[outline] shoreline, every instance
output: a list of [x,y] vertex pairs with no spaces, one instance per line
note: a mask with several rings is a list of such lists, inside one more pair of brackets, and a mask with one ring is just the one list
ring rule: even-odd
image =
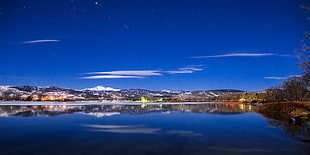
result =
[[[128,101],[112,102],[114,101],[109,102],[91,101],[83,101],[67,102],[63,102],[55,101],[57,102],[49,101],[0,101],[0,106],[28,106],[47,105],[90,105],[173,105],[184,104],[188,105],[193,104],[228,104],[224,102],[143,102],[134,102]],[[233,104],[237,104],[235,103],[230,103]]]

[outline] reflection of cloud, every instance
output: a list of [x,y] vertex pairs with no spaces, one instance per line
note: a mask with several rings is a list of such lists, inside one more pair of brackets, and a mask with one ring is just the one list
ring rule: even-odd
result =
[[100,132],[104,132],[119,133],[135,134],[158,134],[158,131],[161,129],[157,128],[159,129],[155,128],[154,129],[152,128],[138,128],[136,129],[93,129],[90,131]]
[[82,77],[82,79],[115,79],[119,78],[117,79],[132,78],[144,78],[146,77],[138,76],[131,76],[117,75],[96,75],[94,76]]
[[31,40],[33,41],[28,41],[22,42],[25,44],[37,43],[50,42],[58,42],[61,40]]
[[94,116],[100,118],[102,117],[106,117],[121,114],[118,112],[93,112],[85,113],[83,112],[82,114]]
[[123,128],[137,128],[142,126],[138,126],[126,125],[98,125],[92,124],[88,124],[86,125],[82,125],[82,126],[94,128],[108,129]]
[[171,131],[167,131],[166,133],[173,134],[191,134],[194,132],[192,131],[177,130],[169,130]]
[[273,53],[232,53],[230,54],[216,55],[204,56],[200,56],[190,57],[193,58],[212,58],[227,57],[254,57],[269,56],[283,56],[288,57],[292,55],[281,55]]
[[[86,125],[82,125],[82,126],[90,128],[89,131],[98,132],[120,133],[135,134],[160,134],[162,130],[159,128],[149,128],[139,125],[104,125],[88,124],[84,124]],[[181,130],[169,130],[165,132],[162,133],[166,134],[175,134],[181,136],[203,136],[203,134],[194,132],[195,131]]]
[[272,152],[269,150],[264,149],[252,148],[249,149],[245,148],[233,148],[217,147],[207,147],[208,149],[221,151],[236,152],[244,152],[242,153],[247,152],[247,153],[254,152]]
[[203,136],[203,134],[199,133],[195,133],[194,131],[182,130],[170,130],[165,133],[170,134],[175,134],[183,136]]
[[145,128],[141,126],[137,126],[123,125],[82,125],[93,129],[90,129],[90,131],[98,132],[102,132],[119,133],[136,134],[158,134],[161,129],[159,128]]

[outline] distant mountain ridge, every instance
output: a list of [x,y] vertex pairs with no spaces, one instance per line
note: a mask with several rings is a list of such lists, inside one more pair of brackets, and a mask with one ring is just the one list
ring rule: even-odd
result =
[[109,87],[99,86],[95,86],[97,87],[90,88],[82,89],[82,91],[119,91],[122,89],[116,89]]
[[142,89],[115,89],[110,87],[98,86],[90,88],[79,90],[55,87],[56,86],[47,87],[25,86],[0,86],[0,97],[7,97],[8,99],[13,98],[12,100],[19,98],[23,100],[27,99],[27,100],[35,98],[42,98],[46,100],[60,99],[63,100],[79,100],[100,99],[115,100],[113,99],[125,100],[129,100],[140,99],[141,97],[154,98],[161,98],[171,100],[203,100],[207,98],[213,97],[217,97],[224,94],[241,94],[245,92],[241,90],[227,89],[210,90],[202,91],[192,91],[172,90],[168,90],[154,91]]

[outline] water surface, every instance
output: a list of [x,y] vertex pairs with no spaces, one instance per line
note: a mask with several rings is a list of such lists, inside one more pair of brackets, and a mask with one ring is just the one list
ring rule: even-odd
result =
[[249,105],[219,104],[203,104],[151,105],[83,105],[77,106],[48,104],[50,105],[22,106],[0,106],[0,136],[3,143],[0,147],[2,155],[11,154],[104,154],[133,154],[137,155],[142,154],[185,154],[183,155],[193,154],[307,154],[307,149],[296,137],[286,134],[282,128],[277,128],[267,119],[260,115],[252,112],[253,106]]

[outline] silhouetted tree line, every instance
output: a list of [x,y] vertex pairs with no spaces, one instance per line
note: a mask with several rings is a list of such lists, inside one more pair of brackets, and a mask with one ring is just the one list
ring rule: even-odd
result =
[[301,75],[301,77],[297,76],[293,76],[285,80],[282,85],[279,85],[271,88],[264,91],[264,95],[262,97],[265,101],[270,102],[289,101],[300,101],[309,100],[310,95],[308,89],[306,82],[303,79]]

